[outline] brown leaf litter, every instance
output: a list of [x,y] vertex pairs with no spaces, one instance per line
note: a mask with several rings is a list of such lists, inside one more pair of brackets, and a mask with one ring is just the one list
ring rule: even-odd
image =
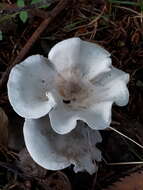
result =
[[7,129],[8,125],[8,118],[3,109],[0,107],[0,144],[6,146],[8,142],[8,127]]
[[102,189],[105,190],[143,190],[143,171],[139,171],[141,172],[135,172],[130,175],[123,178],[120,178],[119,181],[118,181],[114,183],[106,189]]

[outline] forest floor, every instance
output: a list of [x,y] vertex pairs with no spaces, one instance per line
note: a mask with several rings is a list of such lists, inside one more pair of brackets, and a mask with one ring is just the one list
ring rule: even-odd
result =
[[[28,19],[24,15],[20,20],[20,13],[15,0],[1,0],[0,5],[0,106],[5,112],[9,120],[8,131],[8,139],[3,129],[0,135],[0,139],[4,139],[4,143],[0,146],[0,189],[5,190],[13,190],[17,189],[22,190],[70,190],[68,189],[78,190],[143,190],[143,169],[142,165],[143,157],[143,148],[138,146],[114,131],[109,130],[101,131],[103,141],[99,146],[102,151],[103,161],[99,163],[99,169],[97,173],[91,176],[85,172],[75,174],[70,167],[61,171],[53,172],[38,168],[28,156],[28,154],[24,149],[24,144],[22,132],[23,118],[19,117],[13,110],[8,100],[7,91],[7,82],[9,73],[12,67],[30,55],[37,54],[41,54],[47,56],[50,49],[53,45],[62,40],[75,36],[85,40],[100,44],[111,53],[113,65],[122,70],[130,74],[130,81],[128,85],[130,94],[130,99],[128,105],[124,107],[113,107],[112,126],[141,145],[143,145],[143,4],[142,0],[130,0],[126,1],[122,0],[61,0],[50,3],[47,8],[34,9],[30,7],[31,5],[30,1],[25,1],[25,9],[28,13]],[[8,143],[8,147],[3,145]],[[19,161],[21,157],[24,161]]]

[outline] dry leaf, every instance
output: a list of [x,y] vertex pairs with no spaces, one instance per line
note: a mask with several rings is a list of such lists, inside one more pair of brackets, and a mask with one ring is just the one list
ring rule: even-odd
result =
[[8,140],[8,118],[3,109],[0,107],[0,144],[6,146],[7,146]]
[[140,35],[139,31],[137,31],[132,35],[131,40],[133,43],[138,44],[140,42],[141,34]]
[[116,182],[106,189],[103,190],[143,190],[143,171],[139,171],[141,172],[135,172],[130,175],[131,176],[127,176],[124,178],[120,178],[118,182]]

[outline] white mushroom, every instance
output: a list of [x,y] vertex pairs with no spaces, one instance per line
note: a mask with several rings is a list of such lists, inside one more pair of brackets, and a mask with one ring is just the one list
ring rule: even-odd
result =
[[83,122],[79,122],[77,127],[71,132],[65,135],[60,135],[56,133],[52,130],[48,116],[44,117],[39,119],[26,119],[24,126],[24,135],[26,146],[31,156],[34,160],[36,162],[43,167],[50,170],[58,170],[63,169],[73,164],[74,166],[74,171],[77,172],[82,171],[86,171],[92,174],[97,171],[97,167],[96,162],[101,161],[101,152],[97,149],[96,144],[102,141],[99,131],[93,130],[86,126]]
[[23,62],[17,65],[11,70],[8,82],[8,96],[11,104],[16,112],[21,116],[27,118],[38,118],[43,116],[47,114],[55,104],[55,103],[51,96],[50,101],[48,98],[45,93],[45,91],[50,90],[51,86],[51,81],[53,80],[54,74],[53,70],[49,67],[48,60],[42,56],[38,55],[34,55],[29,57]]
[[84,41],[78,38],[70,38],[55,45],[51,50],[48,56],[48,59],[40,55],[32,56],[13,68],[10,74],[8,84],[8,93],[9,99],[15,111],[23,117],[31,119],[39,118],[49,113],[52,128],[59,134],[64,134],[68,133],[76,127],[78,119],[85,122],[93,129],[105,129],[111,124],[111,114],[112,104],[115,103],[120,106],[128,104],[129,94],[126,84],[129,82],[129,75],[121,70],[114,68],[111,64],[110,54],[103,48],[96,44]]

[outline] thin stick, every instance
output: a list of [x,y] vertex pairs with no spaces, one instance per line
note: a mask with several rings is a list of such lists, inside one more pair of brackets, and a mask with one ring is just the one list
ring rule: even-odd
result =
[[143,161],[139,161],[129,162],[121,162],[113,163],[115,162],[111,163],[108,163],[104,157],[102,157],[102,159],[105,163],[107,165],[112,166],[125,165],[142,165],[143,163]]
[[106,162],[106,164],[111,166],[115,166],[118,165],[116,166],[121,165],[139,165],[143,164],[143,161],[139,161],[137,162],[124,162],[110,163]]
[[117,130],[111,127],[108,128],[114,131],[125,138],[132,142],[138,146],[143,149],[143,146],[135,141],[129,137],[125,135]]
[[26,11],[38,8],[44,6],[46,6],[56,1],[52,0],[45,0],[47,1],[42,1],[37,3],[31,4],[27,6],[22,7],[18,7],[18,6],[14,4],[10,5],[7,5],[8,8],[5,9],[1,9],[0,11],[0,15],[3,16],[13,14],[18,13],[22,11]]
[[127,10],[135,14],[139,15],[140,13],[130,8],[129,8],[122,6],[113,6],[113,7],[121,9]]
[[22,62],[22,60],[28,52],[29,50],[37,40],[43,32],[48,26],[51,22],[65,7],[67,3],[67,0],[61,0],[56,7],[52,10],[50,14],[48,14],[48,18],[47,18],[41,23],[37,29],[32,35],[28,41],[25,45],[21,50],[19,54],[15,60],[14,59],[13,65],[14,65],[20,62],[21,60]]

